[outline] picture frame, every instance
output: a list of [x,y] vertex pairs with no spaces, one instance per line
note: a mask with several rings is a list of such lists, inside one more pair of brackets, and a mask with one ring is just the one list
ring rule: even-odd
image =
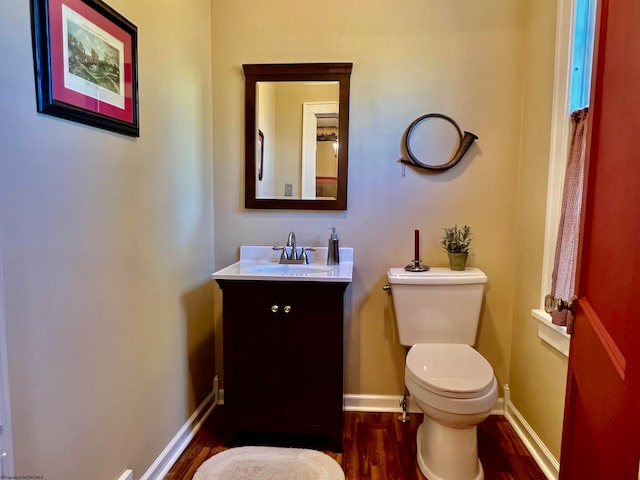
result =
[[32,33],[37,107],[38,112],[134,137],[139,137],[137,51],[137,27],[101,0],[31,0]]

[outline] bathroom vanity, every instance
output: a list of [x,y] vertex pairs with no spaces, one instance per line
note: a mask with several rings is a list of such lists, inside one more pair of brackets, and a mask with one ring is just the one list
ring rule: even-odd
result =
[[[272,251],[262,251],[269,259],[248,259],[246,250],[243,260],[242,249],[263,247],[241,247],[241,261],[217,272],[213,275],[223,291],[223,340],[226,443],[236,443],[243,434],[259,434],[262,440],[285,444],[296,435],[313,435],[336,451],[342,449],[343,399],[343,319],[345,290],[351,280],[353,249],[341,249],[341,258],[350,259],[334,267],[318,263],[307,265],[279,265]],[[314,256],[323,260],[327,249],[318,248]]]

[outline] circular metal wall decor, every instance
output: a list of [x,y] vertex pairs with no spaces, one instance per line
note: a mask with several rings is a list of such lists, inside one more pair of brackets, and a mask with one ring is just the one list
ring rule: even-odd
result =
[[[443,114],[437,113],[432,113],[423,115],[412,122],[406,130],[403,138],[405,152],[408,157],[400,159],[401,162],[407,164],[423,169],[436,172],[444,171],[456,165],[463,157],[470,147],[473,142],[479,138],[476,135],[467,131],[462,132],[457,123],[451,118]],[[433,165],[422,162],[417,158],[411,148],[410,143],[411,136],[414,132],[415,128],[425,120],[431,118],[440,118],[452,124],[456,130],[459,139],[457,149],[451,158],[445,163]]]

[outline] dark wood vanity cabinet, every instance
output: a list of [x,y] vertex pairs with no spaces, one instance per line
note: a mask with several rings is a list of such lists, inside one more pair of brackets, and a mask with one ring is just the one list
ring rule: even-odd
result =
[[343,400],[343,320],[344,294],[347,283],[329,282],[217,280],[223,292],[224,401],[227,443],[235,443],[239,433],[275,434],[274,438],[284,434],[325,437],[330,448],[340,451],[342,446]]

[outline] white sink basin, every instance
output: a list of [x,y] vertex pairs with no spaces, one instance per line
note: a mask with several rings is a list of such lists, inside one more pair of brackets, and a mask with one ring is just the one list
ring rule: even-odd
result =
[[247,271],[255,273],[265,273],[283,275],[302,275],[326,273],[332,272],[333,268],[329,266],[306,264],[257,264],[246,268]]
[[308,281],[331,282],[351,282],[353,267],[353,248],[340,248],[340,264],[333,266],[326,265],[327,247],[315,247],[315,252],[309,252],[310,264],[279,264],[280,252],[273,250],[271,246],[241,246],[240,251],[240,260],[212,274],[212,278],[219,280],[250,280],[273,281]]

